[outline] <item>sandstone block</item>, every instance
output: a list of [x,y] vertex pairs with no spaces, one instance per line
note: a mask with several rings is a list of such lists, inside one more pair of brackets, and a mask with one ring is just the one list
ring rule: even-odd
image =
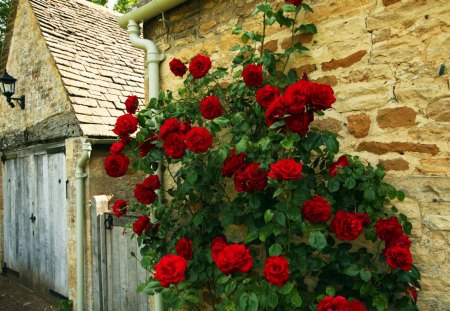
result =
[[435,210],[437,211],[446,210],[447,205],[443,205],[438,202],[450,202],[450,178],[446,177],[411,176],[406,177],[398,177],[387,175],[386,180],[405,192],[407,196],[416,200],[428,210]]
[[407,107],[400,107],[396,108],[391,108],[381,109],[378,111],[377,118],[378,126],[381,128],[394,128],[407,126],[411,126],[415,125],[416,112],[412,109]]
[[420,162],[420,166],[417,167],[418,170],[423,173],[438,174],[445,174],[450,173],[450,158],[428,158],[426,159],[422,159]]
[[352,135],[357,138],[361,138],[367,136],[370,128],[371,122],[370,118],[366,114],[362,113],[358,114],[355,114],[347,116],[348,124],[347,128],[351,135]]
[[361,142],[356,150],[361,151],[366,151],[380,155],[385,154],[390,152],[394,152],[402,154],[406,152],[410,152],[425,153],[435,155],[439,152],[439,148],[434,144],[424,144],[404,142],[393,142],[389,143],[373,142]]
[[264,44],[264,48],[273,52],[277,51],[278,47],[278,41],[276,40],[272,40]]
[[430,230],[449,231],[450,231],[450,216],[440,215],[426,215],[423,220],[423,222]]
[[326,75],[319,78],[313,79],[312,80],[312,81],[317,83],[324,84],[332,86],[336,86],[338,84],[338,80],[337,80],[336,76],[330,76]]
[[335,60],[335,59],[330,60],[332,61],[322,63],[322,70],[324,71],[328,71],[336,69],[340,67],[346,68],[360,61],[367,53],[368,52],[364,50],[360,50],[360,51],[354,53],[344,58]]
[[411,128],[408,132],[409,136],[416,140],[432,142],[443,142],[441,149],[447,148],[446,147],[450,141],[450,123],[432,122],[417,128]]
[[298,76],[301,77],[302,77],[304,73],[309,74],[317,69],[316,65],[314,64],[307,64],[302,66],[294,69],[296,70]]
[[381,165],[382,164],[386,171],[404,171],[409,169],[409,162],[408,162],[401,158],[395,158],[397,159],[384,160],[380,160]]
[[388,40],[376,43],[373,46],[372,55],[370,61],[374,63],[396,63],[407,62],[411,61],[411,58],[417,57],[424,48],[423,43],[417,38],[413,36],[406,37],[396,38],[391,38]]
[[431,118],[436,121],[445,122],[450,122],[450,97],[446,97],[439,100],[433,103],[432,103],[427,107],[426,112],[428,117]]
[[388,6],[396,3],[402,1],[400,0],[383,0],[383,4],[384,6]]
[[339,120],[329,117],[330,118],[321,119],[317,119],[312,122],[311,127],[315,127],[322,131],[326,131],[324,130],[330,131],[336,133],[340,132],[342,129],[342,124]]
[[339,85],[335,87],[335,95],[338,101],[333,105],[337,112],[362,111],[383,107],[390,97],[391,88],[382,81],[376,81],[355,83],[343,85]]
[[291,42],[293,42],[293,44],[300,43],[304,44],[307,43],[311,42],[313,38],[313,35],[308,33],[304,33],[293,36],[295,37],[293,39],[292,41],[290,37],[283,40],[281,44],[282,49],[284,50],[288,49],[291,45]]

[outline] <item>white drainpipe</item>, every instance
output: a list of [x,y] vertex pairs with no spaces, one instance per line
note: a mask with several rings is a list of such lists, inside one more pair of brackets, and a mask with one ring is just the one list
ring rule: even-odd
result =
[[76,186],[76,254],[77,258],[76,263],[77,287],[77,299],[76,301],[77,311],[83,311],[84,307],[84,242],[85,236],[84,232],[85,222],[85,178],[87,177],[86,170],[92,148],[90,143],[84,142],[82,145],[82,154],[77,164],[75,172]]

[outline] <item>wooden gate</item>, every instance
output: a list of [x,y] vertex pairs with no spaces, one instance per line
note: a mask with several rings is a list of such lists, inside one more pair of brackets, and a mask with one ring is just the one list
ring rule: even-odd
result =
[[27,286],[45,295],[56,294],[64,297],[68,297],[67,226],[66,187],[66,168],[65,155],[62,148],[53,148],[40,152],[28,151],[18,154],[16,158],[5,161],[3,177],[4,201],[4,259],[6,268],[17,273],[21,281]]
[[[94,277],[94,310],[99,311],[150,311],[149,296],[141,293],[137,293],[137,287],[147,279],[148,275],[147,271],[141,267],[139,260],[138,260],[130,254],[135,254],[139,259],[140,257],[136,239],[131,240],[129,236],[123,234],[125,226],[136,219],[128,216],[120,218],[116,218],[108,212],[94,217],[96,217],[97,222],[93,221],[93,255],[94,261],[93,265]],[[94,213],[96,208],[95,203],[95,199],[91,200]]]

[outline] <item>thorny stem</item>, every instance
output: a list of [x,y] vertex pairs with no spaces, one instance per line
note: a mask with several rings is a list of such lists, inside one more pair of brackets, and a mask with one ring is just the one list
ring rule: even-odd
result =
[[[264,49],[265,36],[266,30],[266,14],[264,11],[263,18],[263,32],[262,37],[261,48],[260,55],[261,53],[261,58],[263,57]],[[266,0],[265,3],[266,4],[269,2]]]
[[[294,22],[291,29],[291,40],[289,49],[291,49],[292,48],[294,44],[295,26],[297,21],[298,12],[297,9],[295,14],[294,21]],[[292,53],[293,52],[289,52],[286,59],[282,72],[283,73],[284,73],[290,58],[290,57]]]

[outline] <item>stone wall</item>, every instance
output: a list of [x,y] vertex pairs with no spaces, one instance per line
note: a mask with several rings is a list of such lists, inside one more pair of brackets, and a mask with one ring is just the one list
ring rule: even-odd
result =
[[[333,85],[337,99],[334,109],[315,122],[318,127],[330,129],[338,134],[342,152],[357,155],[374,164],[381,162],[388,171],[388,179],[406,192],[408,198],[398,207],[410,216],[414,226],[412,251],[415,262],[422,271],[422,289],[419,300],[421,310],[450,310],[450,259],[449,246],[450,224],[450,98],[448,69],[450,62],[448,51],[450,44],[450,2],[443,0],[319,0],[312,3],[315,13],[302,15],[304,23],[314,22],[319,30],[316,36],[300,36],[294,39],[311,48],[308,53],[293,57],[288,67],[297,69],[299,73],[307,72],[312,80]],[[238,37],[231,34],[232,25],[240,25],[246,30],[260,30],[261,21],[250,16],[257,1],[231,0],[227,1],[193,0],[165,14],[166,22],[161,22],[159,17],[145,24],[145,37],[153,39],[167,56],[161,66],[163,90],[176,90],[183,82],[170,73],[168,63],[174,56],[186,62],[199,53],[210,54],[214,67],[228,66],[232,56],[228,49],[238,43]],[[279,52],[290,44],[289,33],[275,28],[269,28],[266,48]]]
[[[81,132],[75,117],[65,89],[55,63],[44,40],[35,16],[28,1],[24,0],[17,0],[16,15],[14,22],[14,31],[10,28],[9,51],[6,66],[8,73],[17,79],[15,97],[25,95],[25,110],[21,110],[19,106],[12,108],[7,104],[4,96],[0,96],[0,150],[11,149],[25,144],[56,140],[61,137],[80,136]],[[6,57],[2,60],[6,62]]]

